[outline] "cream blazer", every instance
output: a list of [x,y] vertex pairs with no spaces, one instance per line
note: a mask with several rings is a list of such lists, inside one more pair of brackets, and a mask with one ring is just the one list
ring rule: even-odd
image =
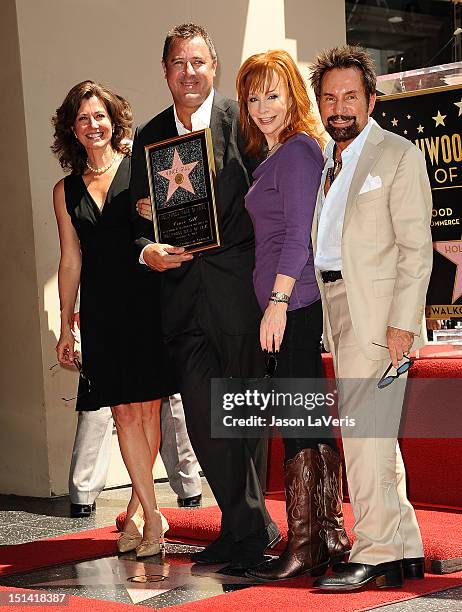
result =
[[[419,348],[425,341],[424,311],[426,294],[432,266],[433,255],[430,225],[432,204],[431,189],[422,152],[409,141],[374,124],[366,140],[351,183],[347,199],[341,242],[342,270],[353,327],[360,346],[365,356],[371,360],[386,358],[386,350],[375,346],[373,342],[386,345],[386,328],[392,326],[415,333],[413,349]],[[315,271],[323,302],[324,318],[323,342],[327,351],[332,341],[325,300],[324,286],[319,271]],[[313,249],[316,253],[318,223],[320,211],[321,191],[319,191],[312,229]],[[368,183],[375,187],[368,191],[363,189]]]

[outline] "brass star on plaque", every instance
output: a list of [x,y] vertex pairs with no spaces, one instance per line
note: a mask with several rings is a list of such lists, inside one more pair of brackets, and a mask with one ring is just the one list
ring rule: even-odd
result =
[[459,108],[458,116],[461,116],[462,114],[462,97],[460,102],[456,102],[453,104]]
[[440,125],[445,126],[445,125],[444,121],[447,115],[442,115],[439,110],[438,111],[437,115],[432,117],[435,121],[435,127],[439,126]]
[[159,171],[157,173],[169,181],[167,197],[167,201],[172,197],[176,190],[180,187],[194,194],[194,189],[189,179],[189,175],[198,162],[197,161],[190,163],[184,165],[177,150],[175,147],[173,159],[172,167],[163,171]]

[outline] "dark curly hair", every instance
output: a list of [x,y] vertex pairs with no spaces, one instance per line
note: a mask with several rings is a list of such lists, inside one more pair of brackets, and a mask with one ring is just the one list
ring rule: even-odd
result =
[[319,54],[311,65],[311,73],[310,80],[316,96],[318,99],[320,97],[322,80],[325,73],[333,69],[340,69],[355,68],[361,72],[364,84],[367,101],[369,102],[370,96],[376,93],[376,74],[373,60],[369,53],[362,47],[353,45],[342,45],[324,51]]
[[54,127],[54,140],[50,150],[57,156],[62,169],[83,175],[87,156],[85,148],[77,139],[72,130],[79,109],[83,99],[88,99],[94,96],[103,102],[107,110],[113,126],[113,134],[111,140],[111,144],[114,150],[126,155],[130,155],[130,145],[126,141],[131,137],[133,117],[130,105],[124,98],[116,94],[103,85],[90,80],[86,80],[74,86],[68,93],[65,99],[52,118],[52,123]]

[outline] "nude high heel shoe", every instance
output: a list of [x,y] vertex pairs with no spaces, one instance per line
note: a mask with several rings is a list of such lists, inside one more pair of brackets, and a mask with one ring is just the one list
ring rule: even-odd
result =
[[136,548],[136,554],[137,558],[147,557],[155,555],[165,551],[164,534],[169,530],[169,525],[167,521],[164,516],[160,513],[161,521],[161,529],[158,538],[148,539],[142,538],[141,542]]
[[134,550],[139,546],[142,541],[142,536],[140,535],[126,533],[122,532],[119,537],[117,541],[117,546],[119,553],[123,553],[128,552]]

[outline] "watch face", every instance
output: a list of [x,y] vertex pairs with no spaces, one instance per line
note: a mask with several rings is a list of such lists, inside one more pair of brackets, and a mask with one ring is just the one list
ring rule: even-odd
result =
[[288,304],[290,300],[290,296],[282,292],[272,292],[271,297],[272,300],[276,302],[282,302]]

